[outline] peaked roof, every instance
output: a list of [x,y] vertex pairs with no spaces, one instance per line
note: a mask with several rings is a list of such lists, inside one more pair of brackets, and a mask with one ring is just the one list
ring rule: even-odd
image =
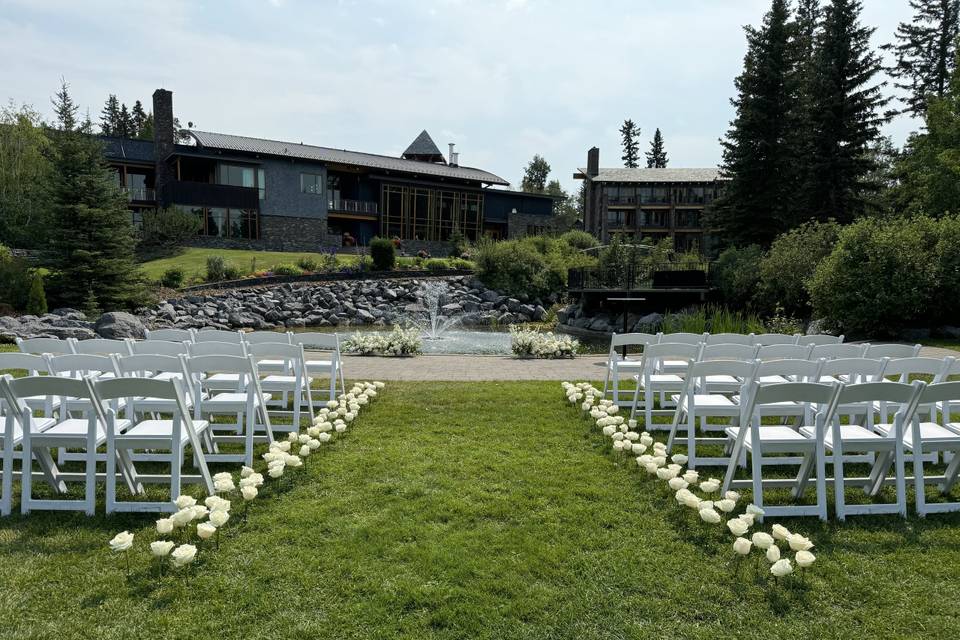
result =
[[416,158],[425,157],[434,158],[438,157],[442,161],[443,155],[426,130],[423,130],[406,149],[401,156],[407,158]]
[[452,167],[444,164],[359,152],[308,145],[304,144],[201,131],[192,129],[184,131],[196,141],[198,148],[206,148],[284,157],[340,164],[420,175],[473,181],[496,185],[508,185],[509,183],[499,176],[480,169],[462,166]]
[[[590,179],[594,182],[652,183],[691,183],[712,182],[724,179],[719,169],[715,168],[600,168],[597,176]],[[582,174],[587,175],[586,169],[579,169]]]

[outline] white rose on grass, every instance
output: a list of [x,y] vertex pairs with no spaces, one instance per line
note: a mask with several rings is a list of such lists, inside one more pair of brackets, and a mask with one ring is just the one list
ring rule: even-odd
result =
[[205,518],[209,514],[209,510],[206,506],[202,505],[194,505],[191,509],[193,513],[193,520],[201,520]]
[[775,545],[771,545],[766,551],[765,555],[767,560],[772,564],[780,560],[781,555],[779,547]]
[[707,500],[701,500],[700,503],[700,509],[707,508],[713,509],[715,505],[713,501]]
[[719,510],[725,513],[730,513],[735,509],[736,505],[735,501],[725,498],[716,502],[716,505]]
[[320,442],[316,439],[311,438],[307,444],[308,447],[312,452],[320,447]]
[[268,470],[268,475],[272,478],[276,479],[281,477],[284,472],[284,465],[277,465],[279,466],[270,467]]
[[349,412],[344,415],[344,421],[348,423],[353,421],[355,417],[355,415],[353,412]]
[[668,485],[672,490],[676,491],[682,489],[686,489],[688,485],[685,480],[679,477],[674,477],[669,479]]
[[640,443],[645,446],[649,447],[654,443],[653,438],[645,432],[641,434]]
[[743,556],[747,555],[751,552],[752,542],[742,537],[738,537],[733,544],[733,548],[736,553]]
[[789,530],[785,527],[778,524],[774,524],[771,529],[774,539],[779,540],[787,540],[791,534]]
[[683,465],[687,463],[689,459],[687,455],[681,454],[676,454],[671,457],[672,462],[678,464]]
[[132,546],[134,538],[134,534],[132,534],[127,531],[119,533],[109,541],[109,545],[112,551],[116,552],[120,552],[128,550]]
[[807,538],[797,533],[793,533],[786,539],[792,551],[808,551],[814,547],[813,543]]
[[635,419],[632,419],[628,420],[628,425],[631,430],[636,428],[637,426],[637,422]]
[[321,433],[327,433],[333,430],[333,425],[329,422],[322,422],[318,427]]
[[234,491],[236,487],[232,479],[219,479],[214,482],[214,490],[218,493],[228,493]]
[[815,562],[816,558],[813,554],[808,551],[804,550],[799,550],[795,556],[795,560],[798,566],[802,568],[806,568],[810,566]]
[[341,433],[345,432],[347,428],[344,424],[340,423],[335,425],[335,430],[337,433]]
[[764,510],[756,505],[752,503],[746,507],[746,512],[755,516],[764,516]]
[[613,443],[613,449],[618,451],[622,451],[624,447],[624,443],[622,441],[616,440]]
[[173,541],[158,540],[150,544],[150,550],[152,555],[156,557],[164,557],[170,554],[171,551],[175,545]]
[[739,502],[740,494],[734,491],[727,491],[724,495],[724,499],[732,501],[734,503]]
[[789,560],[785,559],[780,559],[771,566],[770,572],[777,577],[783,577],[792,573],[793,572],[793,568]]
[[625,438],[630,441],[633,442],[637,442],[639,439],[639,434],[633,431],[627,431],[625,434]]
[[385,383],[378,381],[374,381],[373,384],[376,389],[380,389],[384,388],[385,384]]
[[196,503],[196,499],[188,495],[181,495],[174,501],[178,509],[182,509],[194,506]]
[[632,448],[634,451],[639,453],[643,453],[647,450],[647,446],[640,443],[633,443]]
[[191,563],[196,558],[197,549],[194,545],[188,544],[182,544],[171,552],[171,562],[177,567],[181,567]]
[[661,480],[667,480],[671,479],[672,475],[670,470],[666,468],[659,468],[656,473],[657,477]]
[[211,511],[220,510],[229,511],[231,505],[230,501],[220,497],[221,496],[210,496],[205,499],[205,504]]
[[319,435],[320,431],[318,427],[314,426],[307,429],[307,433],[310,437],[315,438]]
[[240,477],[244,479],[249,477],[255,472],[253,468],[244,465],[241,469]]
[[658,467],[663,467],[666,463],[666,458],[661,455],[655,455],[652,460]]
[[749,528],[747,524],[738,518],[727,520],[727,526],[733,535],[738,536],[742,536],[746,534]]
[[201,539],[206,540],[212,537],[216,532],[217,528],[213,524],[204,522],[197,525],[197,534]]
[[220,472],[213,475],[213,479],[215,480],[224,479],[232,479],[232,473],[228,472]]
[[310,456],[311,449],[307,443],[301,446],[298,454],[301,458]]
[[275,442],[272,446],[278,450],[285,453],[290,451],[291,447],[291,443],[288,441],[281,441]]
[[750,526],[753,526],[755,519],[754,514],[750,513],[744,513],[739,516],[741,520],[742,520]]
[[698,472],[693,470],[687,470],[682,476],[685,481],[690,485],[696,485],[699,478]]
[[702,492],[709,493],[714,493],[720,490],[720,482],[714,479],[710,479],[700,483],[700,488]]
[[176,527],[183,527],[190,523],[193,519],[193,512],[192,508],[179,510],[170,517]]
[[624,434],[619,432],[617,432],[612,435],[613,440],[618,441],[622,441],[624,438]]
[[223,510],[216,510],[210,513],[210,523],[217,527],[221,527],[228,521],[230,516],[228,512]]
[[643,465],[648,474],[656,474],[659,467],[654,462],[650,462]]
[[684,506],[699,511],[700,509],[700,499],[695,495],[690,492],[684,495],[683,502]]
[[310,437],[309,434],[303,433],[305,434],[300,434],[298,437],[298,442],[301,444],[305,444],[309,441]]
[[258,489],[254,486],[242,486],[241,489],[241,494],[244,500],[249,501],[255,498],[258,494]]
[[760,549],[765,550],[771,547],[774,543],[773,537],[764,532],[755,532],[752,537],[752,542]]
[[699,516],[704,522],[712,524],[716,524],[720,522],[721,518],[719,514],[712,508],[703,508],[699,510]]
[[170,518],[161,518],[156,521],[156,530],[158,534],[163,535],[169,534],[173,531],[174,527],[174,521]]
[[321,443],[329,442],[331,440],[331,436],[330,433],[324,432],[318,436],[318,441]]
[[326,407],[330,410],[335,410],[339,405],[338,401],[332,400],[331,400],[326,403]]

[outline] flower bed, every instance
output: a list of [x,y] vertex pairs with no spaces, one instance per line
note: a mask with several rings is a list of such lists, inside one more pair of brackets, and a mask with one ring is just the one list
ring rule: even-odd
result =
[[510,330],[511,336],[511,350],[516,357],[539,358],[573,358],[579,350],[580,345],[578,340],[569,336],[557,335],[551,332],[543,333],[537,330],[511,326]]
[[377,355],[382,356],[411,356],[418,355],[422,350],[422,339],[419,329],[396,327],[390,333],[370,332],[354,334],[343,342],[343,348],[348,353],[369,356]]

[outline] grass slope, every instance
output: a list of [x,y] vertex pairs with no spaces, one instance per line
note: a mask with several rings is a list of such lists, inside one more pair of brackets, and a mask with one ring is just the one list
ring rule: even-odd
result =
[[[146,276],[152,280],[157,280],[168,268],[179,267],[183,269],[187,277],[205,274],[207,257],[218,255],[223,256],[226,261],[230,262],[244,273],[251,273],[254,259],[258,270],[264,270],[282,264],[295,264],[301,257],[311,257],[318,261],[321,254],[306,252],[298,253],[200,248],[185,248],[183,252],[175,256],[145,262],[141,266]],[[349,264],[356,261],[356,256],[348,255],[338,255],[338,263]]]
[[[694,521],[657,482],[642,479],[632,462],[615,463],[601,438],[564,405],[557,383],[392,383],[343,438],[298,474],[298,481],[277,499],[268,491],[245,526],[228,527],[220,552],[207,554],[197,568],[167,577],[156,587],[144,549],[153,538],[153,516],[94,517],[39,512],[0,520],[0,636],[22,638],[232,637],[391,638],[753,638],[954,637],[960,628],[956,553],[960,545],[960,517],[938,516],[927,519],[859,518],[841,526],[792,521],[790,527],[814,536],[819,565],[801,584],[772,590],[756,582],[750,569],[733,572],[729,535]],[[109,554],[106,541],[123,528],[137,533],[133,579],[125,580],[121,561]]]

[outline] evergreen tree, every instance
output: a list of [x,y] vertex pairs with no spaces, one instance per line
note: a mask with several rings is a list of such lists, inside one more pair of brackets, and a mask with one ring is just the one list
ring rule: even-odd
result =
[[885,45],[883,49],[894,52],[895,65],[887,71],[895,78],[895,86],[909,94],[904,100],[905,108],[899,113],[909,113],[916,117],[923,117],[929,96],[942,97],[946,92],[956,60],[957,39],[960,34],[960,0],[910,0],[909,4],[914,11],[913,21],[898,25],[894,44]]
[[547,185],[547,180],[551,170],[551,167],[543,157],[536,153],[533,158],[528,164],[525,170],[521,183],[521,190],[525,192],[536,193],[544,193]]
[[126,202],[104,161],[102,145],[92,134],[90,123],[77,124],[77,108],[69,94],[67,85],[64,81],[54,100],[54,109],[57,115],[56,130],[51,136],[54,148],[51,192],[53,226],[44,264],[53,274],[52,283],[59,305],[79,307],[89,294],[101,308],[129,307],[141,301],[142,287],[139,272],[134,260],[134,246],[132,222]]
[[142,126],[137,136],[139,139],[146,140],[153,140],[154,136],[154,121],[152,113],[148,113],[145,118]]
[[626,168],[637,168],[639,157],[639,143],[637,140],[640,134],[640,128],[630,119],[626,119],[620,129],[622,140],[623,155],[622,159]]
[[125,103],[124,102],[121,106],[118,118],[118,126],[115,135],[124,138],[133,137],[132,127],[133,128],[131,115]]
[[651,148],[646,154],[647,164],[647,168],[666,168],[669,160],[665,151],[663,138],[660,130],[658,127],[651,142]]
[[578,213],[575,205],[574,198],[570,196],[562,186],[559,180],[550,180],[546,188],[546,193],[555,197],[553,205],[553,217],[554,227],[561,232],[566,231],[572,228],[578,219]]
[[104,135],[115,136],[119,126],[120,110],[119,103],[115,94],[110,94],[101,112],[100,123],[100,133]]
[[790,61],[788,53],[789,13],[786,0],[774,0],[761,28],[745,27],[748,44],[743,73],[735,81],[738,95],[732,102],[736,110],[736,116],[724,140],[722,170],[730,179],[723,196],[712,206],[707,222],[726,244],[743,246],[755,243],[767,245],[784,229],[789,218],[787,203],[792,195],[790,187],[786,180],[791,162],[791,153],[786,143],[791,103],[788,84]]
[[39,271],[34,270],[30,278],[30,286],[24,311],[28,314],[39,316],[46,314],[48,310],[48,307],[43,284],[43,279]]
[[137,138],[141,138],[146,125],[147,115],[143,108],[142,104],[140,100],[136,100],[131,111],[131,126],[130,137]]
[[846,223],[864,213],[867,194],[879,188],[868,179],[877,166],[869,150],[880,134],[879,127],[890,118],[882,110],[890,100],[881,94],[882,83],[873,84],[874,77],[882,71],[880,58],[870,47],[870,39],[875,29],[862,26],[859,19],[862,8],[861,0],[832,0],[825,10],[822,31],[818,40],[815,75],[812,81],[813,156],[808,179],[802,189],[803,200],[809,207],[808,214],[819,220],[835,219]]

